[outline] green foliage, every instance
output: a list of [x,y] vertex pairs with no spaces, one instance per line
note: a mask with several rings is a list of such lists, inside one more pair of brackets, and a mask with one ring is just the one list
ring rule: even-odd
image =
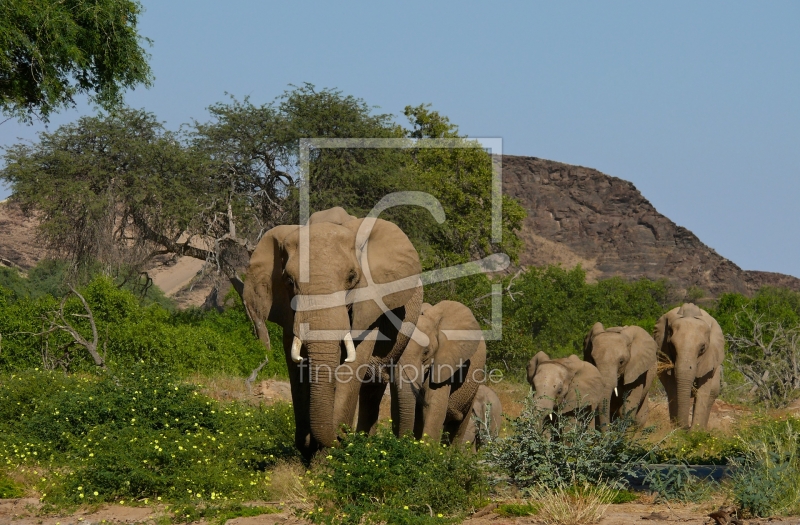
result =
[[741,436],[746,448],[744,456],[737,464],[738,468],[733,478],[732,489],[735,501],[740,508],[754,516],[766,517],[776,515],[793,515],[800,511],[800,419],[794,418],[781,419],[775,420],[767,420],[746,430]]
[[237,503],[213,504],[214,505],[203,504],[190,504],[182,505],[170,512],[174,515],[172,523],[192,523],[204,520],[209,522],[214,525],[224,525],[229,520],[240,517],[249,517],[280,512],[280,510],[274,507],[253,506]]
[[650,459],[653,463],[678,461],[698,465],[725,465],[742,456],[744,452],[744,444],[738,437],[725,435],[717,432],[697,430],[675,430],[651,452]]
[[122,91],[140,84],[151,85],[152,74],[147,62],[148,55],[140,46],[141,37],[137,33],[138,19],[142,11],[142,5],[136,0],[4,0],[0,5],[0,89],[0,110],[27,122],[36,116],[46,121],[52,111],[74,104],[74,97],[79,94],[89,94],[91,100],[107,108],[122,101]]
[[752,319],[748,316],[741,316],[741,312],[750,312],[754,314],[753,319],[757,318],[766,323],[780,323],[786,326],[797,326],[800,322],[800,293],[788,289],[768,287],[762,287],[752,298],[736,293],[724,294],[718,298],[716,309],[709,312],[719,323],[725,334],[752,336],[753,330]]
[[639,496],[638,494],[632,491],[623,489],[616,491],[616,494],[611,502],[613,504],[622,504],[632,502],[638,500]]
[[496,508],[494,512],[499,515],[505,517],[523,517],[537,514],[538,510],[538,506],[531,504],[501,504]]
[[64,283],[67,269],[67,263],[50,259],[44,259],[27,272],[26,276],[21,275],[19,271],[14,268],[0,267],[0,287],[10,290],[15,297],[25,297],[38,298],[48,294],[58,298],[62,296],[69,290]]
[[0,384],[0,463],[8,467],[27,466],[48,473],[36,484],[46,502],[76,504],[163,498],[170,501],[191,502],[222,502],[265,497],[269,477],[267,469],[279,460],[295,456],[293,437],[293,415],[289,404],[279,404],[267,408],[236,404],[221,404],[200,394],[197,387],[176,382],[174,378],[140,365],[127,369],[111,370],[101,376],[67,376],[58,373],[33,371],[6,376]]
[[664,501],[676,501],[697,503],[708,499],[716,485],[713,481],[702,480],[693,474],[687,463],[678,461],[675,465],[665,468],[649,467],[644,482],[651,490],[657,494],[657,500]]
[[24,489],[20,484],[15,482],[0,470],[0,499],[18,498],[24,496]]
[[519,487],[544,487],[552,489],[603,482],[612,487],[621,487],[626,484],[625,477],[632,474],[643,456],[639,440],[633,436],[633,422],[627,418],[616,419],[604,432],[591,427],[595,416],[592,411],[582,411],[574,418],[562,415],[559,409],[555,411],[552,423],[545,418],[546,414],[533,403],[533,395],[528,395],[522,414],[517,418],[510,420],[511,433],[506,437],[498,439],[488,445],[485,452],[488,462],[502,472],[507,473]]
[[350,434],[342,441],[341,446],[329,450],[329,454],[313,473],[308,487],[317,505],[306,516],[316,523],[335,523],[346,524],[375,523],[420,524],[453,522],[451,517],[480,504],[486,489],[486,480],[472,453],[460,447],[440,445],[426,441],[417,441],[408,436],[396,438],[388,427],[382,426],[375,435],[370,436],[362,433]]
[[[98,277],[81,290],[91,308],[97,324],[100,347],[110,365],[127,366],[143,361],[157,367],[183,375],[194,372],[209,373],[221,372],[245,377],[264,360],[265,348],[253,335],[251,325],[241,304],[223,312],[192,310],[181,312],[171,312],[157,304],[142,306],[138,298],[127,290],[118,288],[108,277]],[[0,295],[0,333],[3,337],[0,355],[0,369],[12,371],[38,367],[47,368],[57,367],[71,371],[92,369],[94,365],[85,349],[75,344],[71,336],[61,331],[39,336],[49,325],[44,320],[59,308],[57,300],[48,294],[35,299],[23,297],[12,301]],[[268,353],[270,362],[261,372],[262,376],[287,375],[279,326],[269,325],[274,350]],[[77,297],[70,297],[64,306],[67,317],[84,337],[91,339],[88,320],[71,314],[86,315]]]
[[[503,340],[488,343],[489,361],[496,365],[503,363],[512,369],[523,370],[531,356],[542,350],[552,357],[561,357],[573,354],[582,354],[584,336],[595,322],[601,322],[606,326],[638,325],[650,331],[667,307],[668,291],[665,281],[642,280],[627,282],[618,277],[587,284],[585,273],[579,266],[568,271],[556,265],[543,268],[529,268],[511,281],[512,298],[506,292],[503,298]],[[511,278],[505,278],[502,287],[507,288]]]

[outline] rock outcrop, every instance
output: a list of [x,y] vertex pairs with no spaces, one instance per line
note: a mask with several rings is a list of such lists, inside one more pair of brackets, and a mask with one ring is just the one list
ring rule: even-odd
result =
[[666,278],[680,291],[695,286],[712,295],[728,292],[751,293],[763,285],[780,286],[800,290],[800,279],[777,273],[745,271],[700,241],[692,232],[659,213],[632,183],[591,169],[530,157],[503,156],[503,193],[519,200],[528,213],[521,234],[526,244],[520,263],[525,266],[561,263],[569,267],[580,263],[590,279],[600,279],[618,275],[628,279],[646,278],[655,279]]

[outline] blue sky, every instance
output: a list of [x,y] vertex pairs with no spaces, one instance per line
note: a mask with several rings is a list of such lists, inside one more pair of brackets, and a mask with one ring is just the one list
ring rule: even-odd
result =
[[[193,118],[204,119],[206,106],[225,99],[225,92],[261,103],[271,100],[291,84],[310,82],[320,87],[336,87],[398,116],[407,104],[431,103],[470,136],[503,137],[505,153],[540,157],[590,167],[633,182],[656,208],[741,267],[800,275],[800,35],[800,2],[504,2],[468,2],[338,3],[235,1],[226,2],[145,0],[140,32],[153,39],[151,62],[156,78],[153,88],[133,90],[125,97],[130,106],[147,108],[174,129]],[[34,137],[41,126],[23,126],[11,121],[0,125],[0,146]],[[51,128],[93,110],[83,105],[52,118]]]

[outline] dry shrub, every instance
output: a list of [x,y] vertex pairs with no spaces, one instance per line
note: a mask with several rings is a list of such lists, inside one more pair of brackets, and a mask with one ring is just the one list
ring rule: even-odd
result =
[[586,484],[578,487],[567,487],[561,486],[555,489],[549,489],[541,485],[531,489],[531,500],[538,508],[537,520],[546,525],[583,525],[596,523],[601,519],[618,492],[606,484],[594,485]]
[[303,507],[307,499],[307,493],[302,478],[305,472],[303,465],[298,461],[291,461],[289,462],[282,462],[275,466],[270,475],[269,494],[273,500],[287,503],[297,507]]

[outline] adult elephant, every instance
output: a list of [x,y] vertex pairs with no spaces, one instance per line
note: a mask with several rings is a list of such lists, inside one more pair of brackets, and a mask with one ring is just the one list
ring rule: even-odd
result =
[[[670,418],[683,428],[706,429],[711,408],[720,391],[722,364],[724,357],[724,337],[718,322],[706,312],[692,303],[686,303],[681,306],[670,310],[659,319],[655,328],[655,341],[660,351],[659,358],[665,363],[658,375],[665,388],[668,400]],[[691,423],[688,417],[693,397],[694,403]]]
[[[443,430],[448,433],[450,442],[462,442],[471,420],[471,412],[476,392],[485,379],[486,346],[479,325],[468,306],[452,301],[443,301],[433,306],[424,304],[415,329],[426,336],[411,340],[398,362],[396,373],[399,377],[400,409],[407,403],[413,403],[415,416],[413,421],[393,416],[393,429],[398,436],[412,431],[417,439],[427,436],[438,438]],[[419,340],[427,339],[427,344],[420,344]]]
[[611,421],[624,415],[632,414],[640,426],[646,422],[648,407],[647,394],[656,375],[657,363],[657,350],[656,343],[647,331],[637,326],[612,327],[607,329],[599,322],[594,324],[584,341],[584,360],[596,366],[603,380],[605,389],[604,394],[606,401],[597,416],[601,429]]
[[[400,357],[416,324],[422,302],[421,269],[417,252],[407,237],[395,224],[379,219],[354,219],[341,224],[317,220],[313,215],[307,226],[286,225],[275,227],[264,235],[252,255],[243,292],[243,302],[260,340],[269,348],[269,337],[265,321],[273,321],[283,327],[283,344],[288,364],[296,426],[295,444],[307,458],[319,448],[334,445],[340,424],[352,422],[358,400],[362,411],[376,414],[386,385],[382,367],[393,363]],[[400,420],[413,418],[413,410],[409,413],[397,413]]]
[[[599,372],[595,366],[572,355],[566,358],[550,359],[548,355],[543,352],[538,352],[529,362],[527,366],[527,379],[534,392],[534,405],[552,418],[553,411],[557,406],[563,415],[570,416],[577,415],[577,411],[584,409],[597,410],[605,398],[604,394],[605,388]],[[594,428],[594,419],[590,425]]]

